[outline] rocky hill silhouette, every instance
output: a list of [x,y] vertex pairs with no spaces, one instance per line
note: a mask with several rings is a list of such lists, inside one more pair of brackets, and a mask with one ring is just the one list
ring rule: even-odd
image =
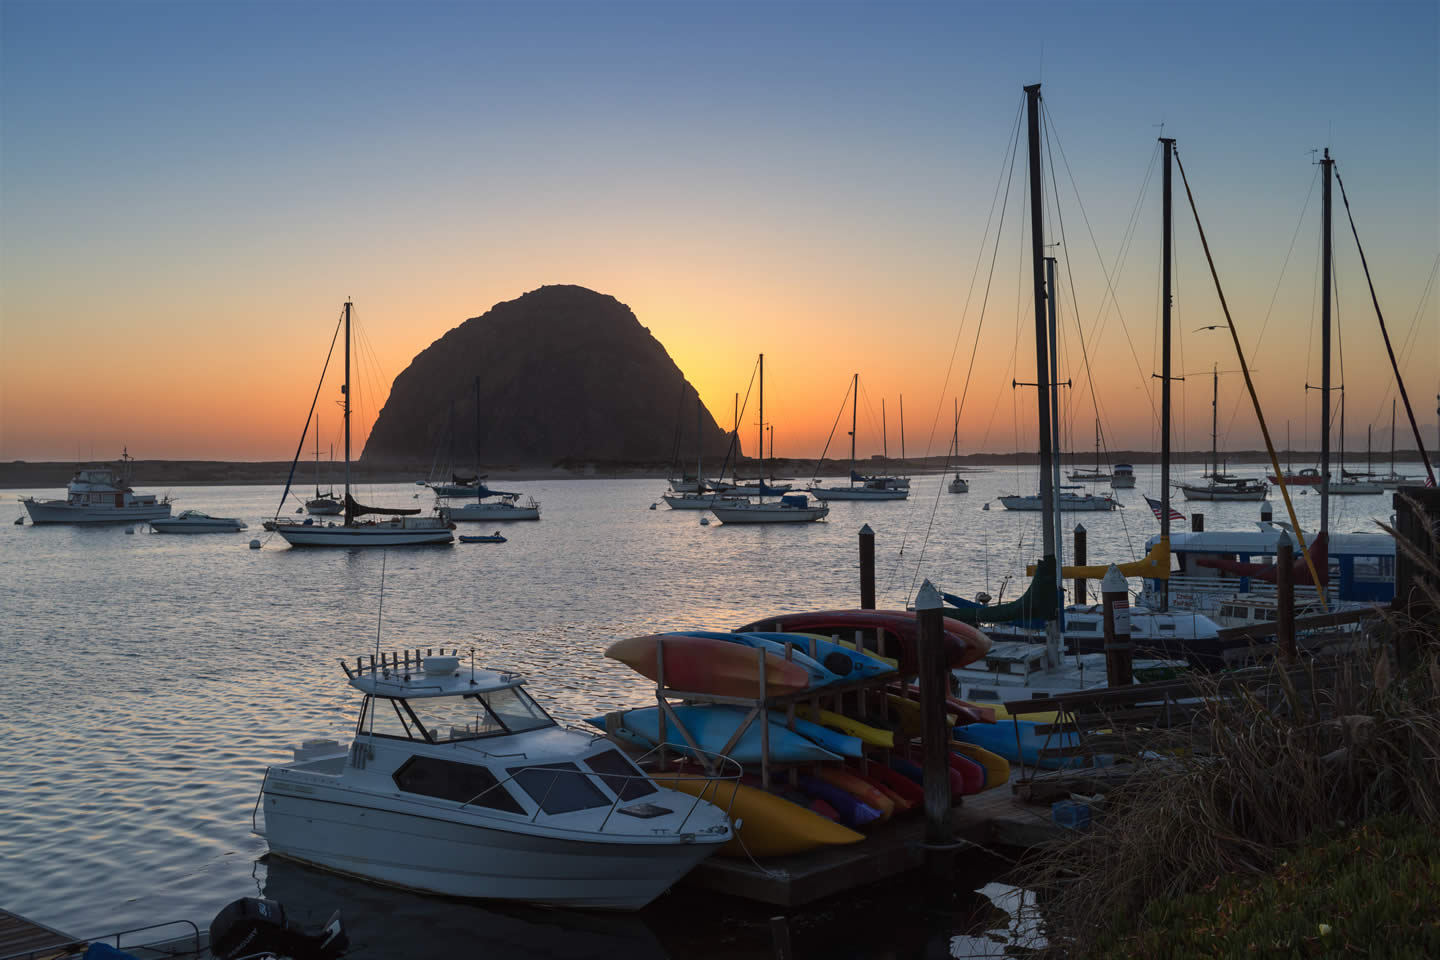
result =
[[[476,445],[476,377],[479,381],[479,467],[585,461],[667,463],[677,448],[690,473],[696,448],[696,392],[666,351],[626,305],[611,297],[576,285],[546,285],[464,321],[421,352],[396,379],[369,437],[361,459],[371,463],[427,463],[447,460],[452,443],[451,412],[453,403],[455,467],[466,472],[474,465]],[[718,468],[730,442],[707,409],[700,419],[709,471]]]

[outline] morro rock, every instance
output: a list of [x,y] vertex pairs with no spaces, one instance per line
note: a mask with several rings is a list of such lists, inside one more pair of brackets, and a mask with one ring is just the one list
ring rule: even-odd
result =
[[[580,286],[551,284],[494,306],[482,316],[468,319],[423,350],[396,379],[368,439],[362,458],[370,463],[447,463],[453,446],[455,470],[469,471],[476,461],[476,386],[478,377],[479,466],[558,464],[589,461],[665,464],[675,455],[694,473],[697,394],[663,347],[623,302]],[[717,470],[729,444],[729,434],[719,428],[710,413],[702,410],[700,427],[708,471]]]

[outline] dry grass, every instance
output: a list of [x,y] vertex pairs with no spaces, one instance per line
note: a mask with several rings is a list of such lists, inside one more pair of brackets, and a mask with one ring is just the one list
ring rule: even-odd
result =
[[[1440,638],[1432,629],[1392,615],[1380,623],[1370,649],[1349,654],[1325,677],[1301,674],[1299,683],[1276,667],[1265,684],[1221,697],[1217,683],[1192,729],[1197,748],[1181,755],[1145,762],[1139,774],[1106,797],[1092,829],[1039,851],[1022,865],[1016,882],[1040,893],[1049,924],[1050,953],[1057,956],[1086,956],[1099,940],[1124,934],[1152,904],[1200,891],[1225,876],[1265,874],[1304,840],[1386,815],[1397,815],[1440,828]],[[1440,610],[1439,544],[1429,554],[1415,550],[1412,557],[1435,578],[1421,588]],[[1411,668],[1400,673],[1394,650],[1403,649]]]

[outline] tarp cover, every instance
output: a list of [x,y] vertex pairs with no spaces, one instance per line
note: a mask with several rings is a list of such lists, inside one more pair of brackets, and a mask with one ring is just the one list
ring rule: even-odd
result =
[[948,593],[942,595],[948,605],[943,612],[945,616],[968,624],[987,623],[1017,623],[1024,628],[1039,629],[1055,616],[1059,606],[1059,592],[1055,581],[1056,559],[1048,555],[1037,564],[1035,575],[1025,593],[1013,601],[985,606]]

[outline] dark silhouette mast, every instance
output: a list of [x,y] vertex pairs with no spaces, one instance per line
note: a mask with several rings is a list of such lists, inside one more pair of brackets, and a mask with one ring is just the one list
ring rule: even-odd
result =
[[1329,528],[1330,461],[1330,411],[1329,396],[1331,388],[1331,282],[1332,254],[1332,160],[1327,146],[1324,150],[1322,161],[1322,311],[1322,378],[1321,393],[1322,397],[1320,486],[1321,502],[1320,530],[1324,534]]
[[[1170,511],[1171,507],[1170,469],[1171,449],[1171,358],[1172,302],[1172,161],[1175,139],[1160,137],[1163,147],[1162,252],[1162,394],[1161,414],[1162,424],[1161,476],[1162,490],[1160,520],[1162,540],[1168,543],[1171,531]],[[1161,580],[1160,607],[1162,611],[1168,609],[1168,577]]]
[[[1051,477],[1053,453],[1051,442],[1051,414],[1049,394],[1048,339],[1044,266],[1043,201],[1039,127],[1040,83],[1023,87],[1027,97],[1029,165],[1029,186],[1031,209],[1031,243],[1035,329],[1040,468],[1039,487],[1043,517],[1050,518],[1053,514],[1055,493]],[[1053,524],[1048,520],[1043,525],[1043,557],[1052,558],[1057,554]]]
[[350,492],[351,426],[351,410],[349,389],[350,379],[350,364],[351,318],[352,304],[348,299],[344,306],[345,344],[345,380],[342,386],[345,441],[345,497],[344,526],[352,525],[352,500]]

